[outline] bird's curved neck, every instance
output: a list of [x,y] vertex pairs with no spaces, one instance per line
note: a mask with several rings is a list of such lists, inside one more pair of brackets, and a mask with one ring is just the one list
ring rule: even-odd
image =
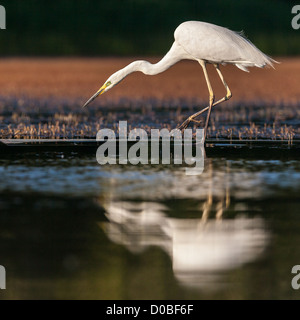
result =
[[127,66],[123,69],[122,70],[124,73],[124,77],[128,75],[133,72],[139,71],[142,72],[147,75],[155,75],[165,71],[166,70],[179,61],[183,59],[187,59],[189,58],[182,48],[175,42],[174,42],[171,48],[165,56],[158,62],[154,64],[151,63],[147,61],[141,60],[140,60],[133,62]]

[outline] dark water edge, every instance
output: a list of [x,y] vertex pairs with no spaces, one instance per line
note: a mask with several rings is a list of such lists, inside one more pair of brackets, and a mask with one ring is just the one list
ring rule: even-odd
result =
[[[184,166],[166,165],[131,165],[101,166],[96,162],[95,154],[83,154],[62,152],[1,154],[0,163],[0,264],[5,266],[7,274],[6,290],[0,290],[0,299],[239,299],[299,299],[300,292],[291,287],[292,276],[291,269],[300,262],[299,248],[300,208],[300,163],[297,156],[285,157],[286,153],[283,149],[280,157],[252,157],[209,154],[205,160],[203,174],[196,176],[186,176]],[[268,147],[263,152],[268,155]]]

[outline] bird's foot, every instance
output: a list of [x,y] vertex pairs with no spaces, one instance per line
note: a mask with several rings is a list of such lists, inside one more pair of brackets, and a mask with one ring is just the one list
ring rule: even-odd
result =
[[176,128],[180,130],[181,130],[181,131],[187,128],[190,123],[190,122],[194,122],[198,124],[201,124],[202,123],[201,119],[199,122],[199,120],[195,120],[192,116],[188,118],[181,124],[181,125]]
[[191,120],[189,118],[185,120],[182,124],[177,127],[177,129],[181,130],[181,131],[185,130],[188,126]]
[[189,120],[192,121],[198,124],[200,124],[204,121],[200,120],[196,120],[192,118],[192,119]]

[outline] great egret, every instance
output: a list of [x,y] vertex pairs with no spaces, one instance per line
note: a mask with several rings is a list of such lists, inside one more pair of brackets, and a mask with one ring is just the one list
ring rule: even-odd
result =
[[[173,65],[181,60],[196,60],[202,67],[208,88],[209,94],[209,106],[192,115],[183,122],[178,128],[181,130],[185,129],[191,121],[198,122],[195,118],[204,112],[208,110],[205,126],[205,138],[206,134],[212,107],[217,105],[222,102],[230,99],[232,95],[230,90],[219,68],[219,64],[232,64],[244,71],[248,72],[247,67],[257,67],[262,68],[268,65],[273,67],[273,63],[278,63],[263,53],[253,44],[239,33],[230,30],[226,28],[205,22],[193,21],[187,21],[179,25],[174,32],[174,36],[175,40],[171,48],[165,56],[158,62],[154,64],[141,60],[133,62],[113,74],[106,80],[104,84],[83,106],[85,107],[98,96],[106,92],[111,89],[127,76],[132,73],[138,71],[142,72],[147,75],[156,75],[166,70]],[[218,101],[214,102],[214,93],[208,75],[206,67],[207,63],[213,64],[226,90],[226,95]]]

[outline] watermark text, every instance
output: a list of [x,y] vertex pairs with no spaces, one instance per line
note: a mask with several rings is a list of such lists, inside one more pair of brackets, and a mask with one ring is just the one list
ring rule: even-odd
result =
[[120,121],[118,130],[119,134],[117,140],[115,132],[110,129],[102,129],[98,131],[96,139],[98,141],[103,142],[97,150],[96,158],[98,163],[102,165],[108,164],[112,165],[119,164],[130,164],[134,165],[143,164],[163,164],[167,165],[171,164],[180,165],[184,163],[187,165],[186,170],[186,175],[198,175],[202,173],[204,168],[204,129],[197,129],[193,140],[193,129],[186,129],[183,134],[179,129],[174,129],[170,131],[165,128],[160,130],[158,129],[151,129],[150,139],[147,133],[144,129],[138,128],[131,130],[127,132],[127,121]]
[[292,288],[296,290],[298,290],[300,287],[300,265],[297,265],[293,266],[293,267],[291,271],[292,274],[296,274],[292,279],[291,284]]
[[296,15],[292,18],[291,23],[293,29],[298,30],[300,27],[300,5],[297,5],[293,6],[291,13]]
[[5,268],[1,265],[0,266],[0,289],[6,289],[6,272]]
[[6,11],[4,6],[0,5],[0,29],[6,29]]

